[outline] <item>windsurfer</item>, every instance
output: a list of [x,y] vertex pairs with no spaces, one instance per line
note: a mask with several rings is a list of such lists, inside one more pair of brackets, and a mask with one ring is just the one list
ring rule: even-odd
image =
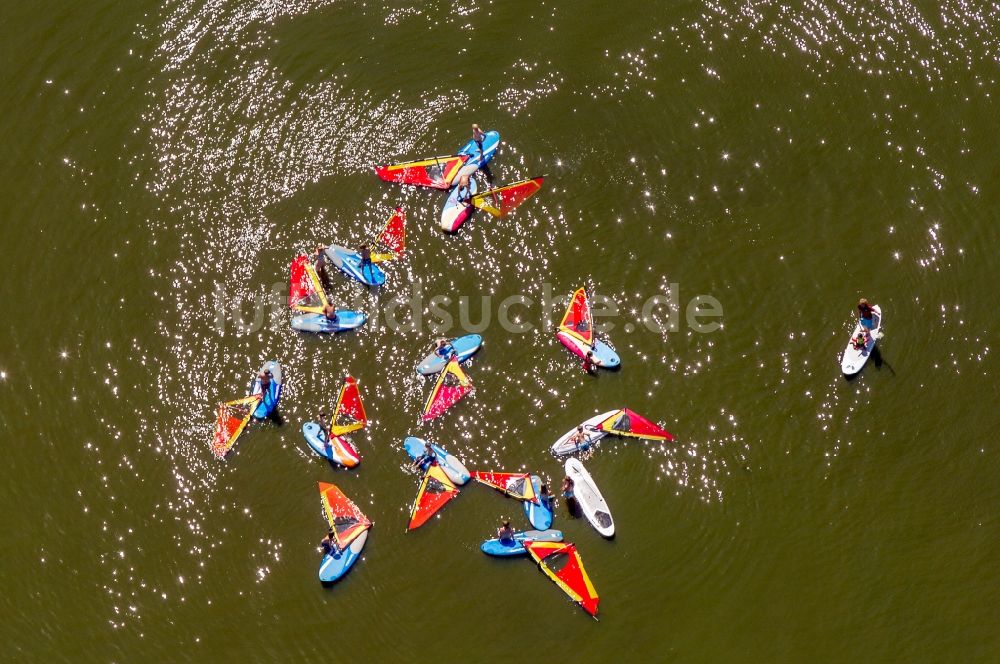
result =
[[336,542],[333,529],[330,529],[325,537],[321,540],[320,545],[324,556],[329,555],[335,555],[337,551]]
[[334,324],[338,324],[338,318],[337,314],[333,305],[328,302],[323,308],[323,314],[325,318],[329,321]]
[[318,424],[319,426],[326,436],[325,444],[328,445],[330,444],[330,425],[328,419],[328,413],[325,411],[320,411],[318,418]]
[[455,349],[447,338],[440,338],[435,341],[436,346],[435,351],[440,357],[448,359],[455,354]]
[[539,496],[538,496],[542,506],[550,511],[552,510],[552,497],[549,491],[547,484],[542,484],[540,488]]
[[265,369],[259,373],[258,378],[260,385],[260,395],[267,395],[271,381],[272,374],[269,369]]
[[482,155],[484,151],[483,143],[485,139],[485,134],[480,128],[478,124],[472,124],[472,136],[473,140],[477,145],[479,149],[480,155]]
[[598,366],[594,359],[594,355],[593,350],[588,350],[586,355],[583,360],[582,365],[583,370],[587,373],[592,375],[595,374]]
[[873,316],[874,310],[866,298],[861,298],[857,307],[859,311],[861,324],[864,329],[869,331],[874,328],[874,320]]
[[562,495],[567,507],[569,514],[574,517],[578,514],[578,510],[574,492],[575,483],[571,477],[567,476],[563,479],[562,488]]
[[868,340],[868,336],[865,330],[863,329],[858,332],[857,336],[852,339],[852,345],[855,350],[860,350],[864,349],[867,344]]
[[360,268],[363,272],[365,268],[372,265],[371,254],[370,248],[368,243],[364,243],[357,249],[360,259]]
[[423,453],[415,459],[411,467],[415,471],[420,471],[425,465],[429,467],[431,465],[435,462],[436,456],[429,442],[425,442]]
[[501,528],[498,529],[498,538],[501,543],[514,543],[514,531],[510,524],[510,520],[503,520]]
[[[574,445],[578,449],[582,448],[589,440],[589,438],[586,433],[582,423],[568,440],[569,443]],[[571,483],[572,479],[567,478]],[[565,481],[564,483],[564,490],[565,488]]]
[[468,175],[463,174],[459,180],[457,195],[457,201],[461,204],[468,204],[472,196],[470,186],[470,180]]

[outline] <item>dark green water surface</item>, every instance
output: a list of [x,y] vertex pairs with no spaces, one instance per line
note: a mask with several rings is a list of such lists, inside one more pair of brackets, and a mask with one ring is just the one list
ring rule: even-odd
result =
[[[0,210],[5,250],[0,331],[0,421],[5,449],[1,635],[10,661],[475,661],[499,655],[580,661],[996,661],[1000,656],[1000,491],[995,334],[998,325],[1000,11],[968,3],[489,2],[153,1],[72,3],[44,0],[3,9]],[[504,516],[524,524],[520,504],[470,485],[427,526],[404,532],[418,479],[402,470],[404,435],[430,436],[478,470],[534,471],[558,485],[563,465],[547,452],[553,440],[585,417],[623,405],[662,423],[677,437],[666,445],[608,439],[585,461],[615,513],[618,535],[610,542],[560,507],[555,524],[577,545],[601,598],[600,622],[592,621],[526,560],[490,560],[477,549]],[[330,339],[294,333],[283,304],[291,257],[319,243],[356,244],[376,230],[397,203],[407,208],[407,256],[377,293],[334,274],[331,295],[374,316],[364,329]],[[452,237],[437,229],[443,194],[382,183],[372,165],[451,152],[467,140],[472,121],[501,132],[504,142],[491,168],[498,182],[547,173],[544,190],[506,220],[478,215]],[[474,321],[490,314],[485,347],[468,369],[477,392],[429,426],[418,419],[430,386],[412,372],[436,333],[392,328],[384,312],[419,282],[424,295],[470,296]],[[511,295],[564,297],[582,284],[618,305],[607,335],[622,357],[623,370],[589,378],[554,338],[538,307],[513,309],[534,330],[517,334],[496,323],[498,303]],[[363,560],[337,585],[324,589],[315,578],[323,534],[316,481],[335,482],[374,520]],[[330,402],[347,372],[359,378],[372,424],[354,439],[364,460],[354,472],[330,467],[308,452],[299,428]],[[279,423],[253,423],[224,463],[209,453],[215,403],[243,395],[254,371],[269,357],[282,361],[287,379]],[[838,366],[861,295],[883,306],[881,356],[850,382]],[[678,329],[656,334],[643,325],[643,302],[675,285]],[[688,327],[685,307],[701,294],[722,306],[721,330],[703,334]]]

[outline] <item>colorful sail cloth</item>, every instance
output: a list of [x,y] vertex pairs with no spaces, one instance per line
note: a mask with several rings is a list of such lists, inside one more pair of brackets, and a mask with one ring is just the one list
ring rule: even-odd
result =
[[220,404],[217,409],[215,427],[212,446],[212,450],[216,457],[221,459],[229,452],[253,415],[254,411],[260,402],[262,398],[258,395],[246,397]]
[[587,344],[593,344],[594,337],[593,332],[593,324],[590,305],[585,288],[580,288],[573,295],[568,308],[559,326],[559,330],[571,335]]
[[371,527],[372,523],[350,499],[336,486],[330,483],[318,482],[319,491],[324,514],[334,533],[334,537],[338,547],[343,550],[364,531]]
[[404,184],[428,187],[439,189],[448,189],[464,164],[469,159],[469,155],[464,155],[445,156],[375,167],[377,174],[382,180]]
[[531,482],[530,474],[523,473],[485,472],[478,471],[470,473],[472,477],[478,481],[517,499],[538,503],[538,499]]
[[656,441],[672,441],[674,436],[649,420],[628,409],[621,409],[594,427],[598,430],[617,435],[627,436]]
[[293,261],[290,267],[290,282],[288,306],[299,311],[314,313],[323,313],[323,308],[329,303],[318,275],[309,257],[305,255],[299,255]]
[[423,420],[428,421],[436,418],[472,391],[473,387],[469,378],[461,368],[456,357],[452,357],[445,369],[439,375],[434,387],[427,400],[423,414]]
[[334,411],[330,431],[333,436],[340,436],[360,430],[365,426],[368,420],[361,398],[357,382],[353,377],[347,376],[340,390]]
[[407,530],[412,530],[421,526],[448,502],[457,496],[459,491],[439,466],[433,464],[424,476],[411,511],[411,515]]
[[370,251],[370,257],[373,262],[381,262],[398,259],[402,257],[405,245],[405,215],[401,207],[397,207],[382,230],[372,241]]
[[510,213],[539,190],[543,181],[543,177],[532,178],[487,191],[472,197],[471,203],[478,208],[487,212],[495,217],[503,217]]
[[599,597],[583,565],[582,560],[573,543],[526,541],[525,546],[531,556],[539,565],[543,572],[586,611],[592,616],[597,616]]

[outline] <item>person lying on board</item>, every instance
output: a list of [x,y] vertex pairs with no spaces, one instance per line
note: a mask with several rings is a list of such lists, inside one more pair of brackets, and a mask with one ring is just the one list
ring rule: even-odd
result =
[[428,466],[433,465],[436,460],[436,456],[429,442],[425,442],[424,452],[416,458],[411,466],[413,470],[419,472],[425,465]]
[[446,338],[440,338],[435,341],[436,346],[435,350],[436,354],[445,359],[450,359],[452,355],[456,354],[456,352],[450,341]]
[[260,384],[260,391],[259,395],[264,395],[268,393],[272,375],[270,369],[265,369],[259,373],[258,377]]
[[864,349],[868,341],[867,331],[863,330],[858,333],[858,335],[852,339],[852,344],[855,350],[860,350]]
[[464,174],[459,179],[457,198],[458,203],[467,205],[471,199],[472,196],[470,186],[470,180],[468,175]]
[[320,543],[320,547],[322,550],[324,556],[329,555],[335,555],[337,552],[336,542],[333,529],[330,529],[327,534]]
[[874,320],[873,316],[874,310],[866,298],[861,298],[857,307],[859,311],[861,325],[866,330],[872,330],[874,326]]
[[504,520],[501,527],[497,532],[499,541],[502,543],[513,544],[514,540],[514,531],[510,524],[510,520]]
[[594,354],[592,350],[589,350],[584,358],[582,362],[582,367],[585,372],[592,375],[596,374],[598,364],[594,361]]
[[472,136],[473,140],[477,145],[479,149],[480,155],[483,155],[484,151],[483,143],[485,139],[485,134],[480,128],[478,124],[472,124]]
[[323,308],[323,313],[324,317],[332,323],[337,325],[338,319],[335,309],[333,305],[328,302]]

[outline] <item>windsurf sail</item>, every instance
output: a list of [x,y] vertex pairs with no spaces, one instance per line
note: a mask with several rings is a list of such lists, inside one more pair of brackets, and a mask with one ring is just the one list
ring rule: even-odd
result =
[[350,499],[335,485],[318,481],[318,486],[324,515],[334,532],[334,537],[338,547],[343,550],[364,531],[371,527],[372,523]]
[[531,482],[530,475],[525,473],[485,472],[478,471],[470,473],[472,477],[481,483],[488,485],[508,495],[521,500],[538,503],[538,499]]
[[330,433],[335,436],[340,436],[357,431],[363,428],[368,420],[361,398],[357,382],[353,377],[347,376],[340,390],[330,429]]
[[439,466],[433,465],[428,470],[424,477],[419,489],[411,511],[411,515],[407,530],[416,529],[422,525],[448,502],[457,496],[459,491]]
[[495,217],[503,217],[510,213],[539,190],[543,181],[543,177],[532,178],[487,191],[472,197],[471,204],[487,212]]
[[448,189],[461,168],[469,158],[469,155],[452,155],[432,158],[376,167],[376,172],[381,179],[391,182],[442,189]]
[[445,369],[440,373],[434,387],[427,400],[423,415],[423,420],[428,421],[436,418],[472,391],[473,387],[469,378],[461,368],[456,357],[452,357]]
[[405,216],[402,208],[398,206],[380,233],[372,240],[370,257],[373,262],[382,262],[401,258],[404,252],[405,238],[405,230],[404,226]]
[[557,542],[526,541],[525,546],[532,557],[539,565],[543,572],[586,611],[592,616],[597,616],[599,597],[583,565],[582,560],[574,544]]
[[250,396],[220,404],[217,408],[212,450],[216,457],[221,459],[228,453],[250,420],[254,411],[261,400],[261,396]]
[[628,409],[621,409],[597,425],[595,429],[616,435],[627,436],[656,441],[672,441],[674,436],[649,420]]
[[312,313],[322,313],[324,308],[328,303],[322,284],[309,257],[303,254],[296,257],[293,261],[290,268],[290,285],[288,303],[289,307],[300,311]]
[[593,324],[590,305],[585,288],[580,288],[573,295],[568,308],[559,326],[559,330],[567,333],[577,338],[587,344],[593,344]]

